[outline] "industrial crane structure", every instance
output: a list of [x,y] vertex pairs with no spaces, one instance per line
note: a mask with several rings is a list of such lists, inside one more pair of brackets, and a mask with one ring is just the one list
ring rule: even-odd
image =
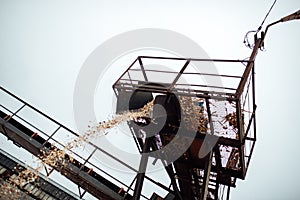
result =
[[[243,60],[232,60],[139,56],[118,79],[113,86],[117,99],[116,113],[132,112],[141,109],[152,102],[152,110],[150,114],[128,121],[128,125],[141,156],[139,170],[135,169],[123,160],[112,155],[107,151],[91,142],[84,140],[93,150],[88,156],[83,156],[75,151],[68,150],[62,154],[63,160],[44,164],[48,175],[56,170],[73,182],[78,185],[78,195],[73,194],[39,173],[35,179],[19,185],[10,178],[19,175],[27,168],[24,164],[1,150],[0,155],[0,178],[1,184],[7,183],[11,186],[15,186],[21,195],[28,196],[27,199],[82,199],[87,192],[99,199],[143,199],[159,200],[181,199],[185,200],[196,199],[225,199],[224,191],[219,188],[226,188],[226,198],[229,199],[230,187],[236,187],[236,179],[245,179],[256,141],[255,69],[254,64],[257,53],[264,45],[264,39],[270,26],[278,23],[300,18],[300,10],[267,26],[265,32],[256,32],[253,48],[249,59]],[[33,155],[42,159],[44,155],[51,155],[51,152],[59,152],[69,144],[59,139],[61,135],[69,135],[75,138],[81,137],[77,133],[71,130],[7,90],[1,86],[0,91],[4,99],[0,106],[0,132],[17,146],[25,149]],[[100,152],[137,174],[129,184],[119,179],[97,166],[91,161],[96,152]],[[163,185],[147,174],[147,167],[150,156],[157,162],[162,162],[170,180],[170,185]],[[51,123],[53,128],[44,130],[42,126],[32,123],[20,114],[26,110],[40,116]],[[154,190],[151,196],[144,196],[141,192],[146,179],[167,192],[167,196],[161,197]],[[209,71],[207,67],[213,64],[223,69],[220,74]],[[153,67],[153,63],[159,64],[163,62],[171,64],[164,70]],[[238,70],[239,74],[232,74],[233,68]],[[195,66],[200,66],[195,70]]]

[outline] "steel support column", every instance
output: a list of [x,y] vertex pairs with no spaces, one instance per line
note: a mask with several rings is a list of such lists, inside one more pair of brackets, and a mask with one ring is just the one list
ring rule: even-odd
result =
[[208,158],[206,162],[205,169],[204,173],[203,182],[202,188],[201,195],[200,199],[203,200],[207,200],[208,192],[208,187],[210,176],[212,160],[212,154],[213,154],[211,150],[208,156]]
[[141,155],[141,157],[138,174],[137,173],[137,178],[136,182],[133,196],[134,200],[139,200],[141,195],[142,187],[143,189],[143,184],[145,176],[145,174],[147,166],[149,155],[147,154],[150,150],[150,138],[146,138],[145,141],[145,143],[143,147],[143,151]]

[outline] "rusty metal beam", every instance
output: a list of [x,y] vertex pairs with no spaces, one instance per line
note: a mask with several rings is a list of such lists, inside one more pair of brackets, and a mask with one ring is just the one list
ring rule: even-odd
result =
[[262,43],[262,38],[261,40],[260,38],[256,40],[255,45],[251,54],[249,61],[243,74],[242,77],[241,81],[238,86],[237,91],[237,97],[239,100],[241,96],[245,87],[246,83],[251,71],[253,68],[255,59],[259,49],[260,48]]

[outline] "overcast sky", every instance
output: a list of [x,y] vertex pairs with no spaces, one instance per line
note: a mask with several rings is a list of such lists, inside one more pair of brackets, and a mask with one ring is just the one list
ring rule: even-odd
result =
[[[200,45],[208,54],[210,58],[243,59],[250,56],[251,51],[243,45],[243,37],[247,31],[257,29],[273,1],[269,0],[241,1],[236,0],[220,1],[198,1],[194,0],[182,1],[167,0],[163,1],[156,0],[148,1],[141,0],[123,1],[74,1],[69,0],[33,1],[0,0],[0,85],[9,90],[60,122],[75,130],[76,126],[73,114],[73,95],[76,79],[83,64],[87,58],[97,47],[110,38],[124,32],[142,28],[155,28],[171,30],[183,34]],[[300,120],[299,114],[299,79],[300,69],[298,60],[300,40],[300,20],[274,26],[269,30],[265,43],[266,52],[259,52],[256,60],[257,124],[258,139],[245,181],[237,181],[237,188],[231,190],[231,200],[245,199],[296,199],[300,194],[298,187],[300,157],[298,151],[299,131],[297,126]],[[300,2],[296,0],[285,1],[279,0],[274,7],[264,25],[266,25],[300,9]],[[5,141],[0,141],[1,146],[8,146]]]

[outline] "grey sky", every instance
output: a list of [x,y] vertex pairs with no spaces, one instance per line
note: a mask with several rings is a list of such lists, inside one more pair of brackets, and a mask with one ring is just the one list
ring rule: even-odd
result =
[[[160,1],[156,0],[148,1],[78,1],[65,0],[43,1],[0,0],[0,84],[4,87],[72,129],[76,127],[73,118],[73,94],[76,78],[81,67],[85,60],[92,51],[103,42],[115,35],[138,28],[159,28],[172,30],[185,35],[195,41],[208,53],[211,58],[242,59],[248,57],[251,51],[243,46],[243,37],[247,31],[257,29],[262,20],[273,1],[261,1],[257,0],[244,2],[235,0],[224,1],[198,1],[194,0],[182,1]],[[258,139],[245,181],[237,181],[237,189],[232,189],[231,199],[296,199],[300,194],[298,187],[300,157],[297,151],[299,136],[298,132],[299,114],[299,84],[298,75],[300,71],[298,60],[300,40],[300,20],[277,25],[271,28],[265,41],[266,52],[260,52],[256,60],[257,124]],[[275,21],[286,15],[296,11],[300,8],[300,2],[296,0],[286,1],[281,0],[277,2],[265,24]],[[0,145],[6,145],[4,141],[0,141]]]

